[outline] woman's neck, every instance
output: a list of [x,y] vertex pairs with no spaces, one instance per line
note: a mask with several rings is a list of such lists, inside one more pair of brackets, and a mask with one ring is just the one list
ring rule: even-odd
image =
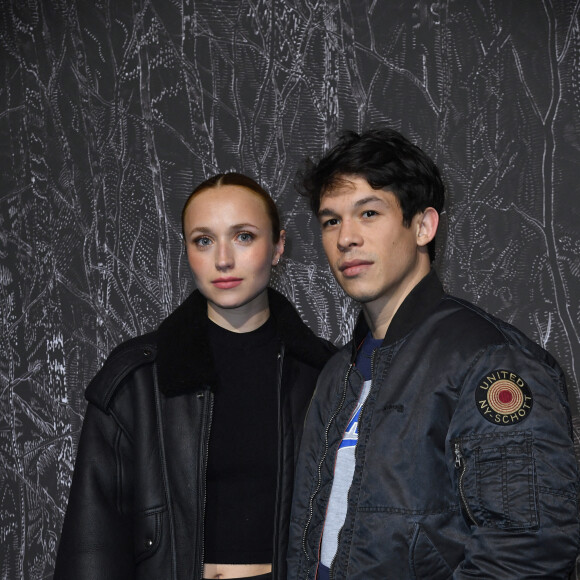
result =
[[255,330],[264,324],[268,319],[270,315],[267,290],[263,292],[248,303],[235,308],[222,308],[208,301],[208,318],[217,325],[232,332],[243,333]]

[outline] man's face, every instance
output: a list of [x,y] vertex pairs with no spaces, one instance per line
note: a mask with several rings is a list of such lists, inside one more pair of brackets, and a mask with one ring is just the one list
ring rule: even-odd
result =
[[323,246],[333,274],[347,294],[364,305],[382,307],[389,304],[399,305],[407,294],[428,271],[430,266],[425,241],[420,235],[422,213],[415,215],[409,227],[403,226],[403,214],[397,198],[391,191],[373,189],[364,178],[346,175],[335,187],[323,194],[318,215],[322,230]]

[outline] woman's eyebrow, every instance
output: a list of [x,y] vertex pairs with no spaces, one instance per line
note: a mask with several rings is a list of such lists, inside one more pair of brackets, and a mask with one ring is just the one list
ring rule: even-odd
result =
[[[260,228],[254,224],[247,222],[246,223],[232,224],[229,228],[230,231],[236,231],[236,230],[252,228],[252,229],[259,230]],[[200,225],[195,225],[189,229],[189,233],[196,232],[204,234],[208,234],[213,233],[212,228]]]
[[256,225],[248,222],[246,223],[234,224],[229,228],[232,230],[237,230],[241,229],[252,228],[257,230],[261,229]]
[[211,228],[206,227],[202,226],[194,226],[189,230],[190,234],[191,232],[210,233],[212,232]]

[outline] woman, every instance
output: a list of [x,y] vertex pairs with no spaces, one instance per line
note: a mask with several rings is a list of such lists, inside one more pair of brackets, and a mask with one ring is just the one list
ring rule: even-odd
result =
[[256,182],[242,174],[230,173],[213,176],[197,187],[186,202],[181,216],[185,245],[197,290],[152,333],[129,341],[116,348],[85,393],[89,403],[81,436],[69,501],[56,562],[55,580],[168,579],[230,578],[283,579],[294,468],[304,416],[318,373],[334,348],[314,336],[284,297],[267,287],[271,271],[283,254],[285,237],[274,202]]

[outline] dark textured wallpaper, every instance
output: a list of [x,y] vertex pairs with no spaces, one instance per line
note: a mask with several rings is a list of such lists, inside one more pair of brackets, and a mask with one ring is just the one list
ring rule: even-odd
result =
[[434,157],[444,173],[449,199],[439,246],[438,267],[448,290],[515,324],[555,355],[567,372],[577,439],[580,435],[578,376],[580,372],[580,4],[574,0],[0,0],[0,580],[51,578],[85,404],[82,392],[111,349],[124,339],[153,329],[193,288],[180,242],[180,209],[191,188],[215,171],[238,170],[256,177],[280,204],[290,243],[273,284],[288,296],[314,330],[339,344],[347,340],[357,309],[339,290],[322,258],[317,225],[292,185],[303,158],[319,155],[340,131],[385,123],[403,132]]

